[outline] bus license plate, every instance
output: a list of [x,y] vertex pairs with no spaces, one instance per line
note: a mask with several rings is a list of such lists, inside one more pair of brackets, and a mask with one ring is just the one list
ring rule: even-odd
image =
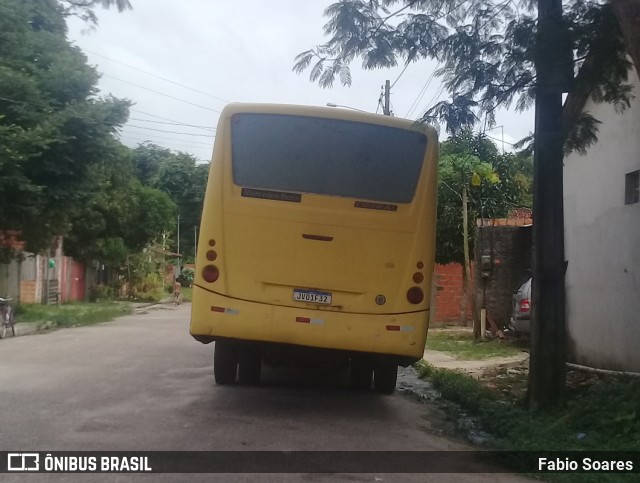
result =
[[310,290],[294,289],[293,294],[293,299],[296,301],[319,304],[323,304],[330,305],[332,301],[332,294],[329,292],[325,292]]

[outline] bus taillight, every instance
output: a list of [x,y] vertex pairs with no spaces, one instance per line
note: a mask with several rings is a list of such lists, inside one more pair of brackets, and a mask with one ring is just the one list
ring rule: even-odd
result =
[[207,260],[211,261],[215,261],[217,258],[217,253],[213,250],[209,250],[208,252],[207,250],[206,256]]
[[418,272],[416,272],[413,276],[413,281],[417,284],[418,284],[422,283],[424,279],[424,275],[422,273]]
[[424,295],[423,290],[419,287],[413,287],[408,290],[407,295],[407,300],[412,304],[420,304],[424,299]]
[[202,272],[203,277],[206,282],[211,283],[216,282],[219,277],[219,272],[218,268],[213,265],[208,265],[206,266],[205,266]]

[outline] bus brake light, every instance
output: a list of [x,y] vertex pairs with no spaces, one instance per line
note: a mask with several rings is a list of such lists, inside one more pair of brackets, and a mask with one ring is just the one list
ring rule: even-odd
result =
[[202,271],[202,275],[205,281],[209,283],[212,283],[218,280],[219,276],[219,272],[218,268],[213,265],[206,265]]
[[420,304],[424,299],[424,294],[421,288],[419,287],[413,287],[408,290],[407,295],[407,300],[412,304]]

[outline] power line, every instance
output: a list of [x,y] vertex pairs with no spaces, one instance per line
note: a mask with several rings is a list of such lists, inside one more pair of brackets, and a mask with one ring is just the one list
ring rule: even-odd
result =
[[132,82],[113,76],[109,74],[103,74],[103,76],[111,78],[119,81],[157,94],[181,102],[197,107],[208,110],[213,112],[220,113],[221,111],[204,106],[173,96]]
[[[187,126],[194,127],[194,125],[191,125],[183,122],[168,118],[149,113],[135,109],[131,108],[130,111],[145,115],[151,117],[164,120],[167,121],[175,122],[175,123]],[[214,129],[216,128],[211,128]]]
[[179,83],[163,77],[144,70],[130,65],[125,63],[97,53],[92,51],[85,48],[85,51],[97,56],[101,57],[110,61],[124,66],[129,68],[157,78],[175,85],[192,91],[227,103],[232,102],[225,99],[196,89]]
[[146,119],[136,118],[129,118],[130,121],[138,121],[159,124],[171,125],[191,127],[214,132],[216,131],[216,128],[195,125],[177,122],[159,121],[155,121]]
[[487,135],[484,133],[483,133],[485,137],[486,137],[493,140],[503,142],[501,143],[507,144],[513,146],[515,145],[515,143],[511,143],[502,139],[497,138]]
[[165,130],[139,126],[128,124],[127,126],[129,127],[147,130],[160,132],[174,134],[193,136],[210,138],[212,137],[211,135],[203,134],[199,134],[180,132]]
[[432,105],[435,101],[439,99],[443,92],[445,88],[444,84],[442,84],[440,88],[427,104],[424,105],[423,109],[420,109],[425,112],[427,107]]
[[405,115],[405,119],[412,115],[418,105],[422,100],[429,86],[433,79],[435,74],[435,69],[428,78],[427,80],[411,105],[409,109]]
[[407,62],[404,68],[393,83],[391,84],[390,88],[393,88],[398,81],[400,79],[407,69],[409,65],[409,62]]

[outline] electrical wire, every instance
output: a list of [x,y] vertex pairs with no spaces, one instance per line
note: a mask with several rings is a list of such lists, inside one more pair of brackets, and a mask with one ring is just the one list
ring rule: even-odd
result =
[[210,135],[189,133],[172,131],[159,129],[151,128],[129,124],[126,126],[129,127],[147,130],[166,133],[192,136],[201,137],[211,138],[212,136]]
[[390,85],[390,89],[394,87],[395,85],[406,71],[409,65],[409,63],[407,63],[403,69],[394,82]]
[[[151,117],[158,119],[162,119],[162,120],[174,122],[178,124],[187,126],[191,127],[195,127],[195,125],[193,125],[179,121],[172,119],[145,112],[137,109],[131,108],[130,111],[145,115]],[[214,128],[210,128],[214,130],[216,129]]]
[[83,50],[96,56],[101,57],[112,62],[122,65],[129,68],[157,78],[164,81],[175,85],[192,91],[215,99],[223,102],[230,103],[231,101],[225,99],[196,89],[174,81],[152,73],[139,68],[111,58],[85,48]]
[[429,86],[433,79],[435,74],[435,69],[428,78],[420,91],[418,95],[411,105],[409,109],[405,115],[405,119],[414,114],[413,113],[418,104],[421,102]]
[[170,125],[181,126],[191,127],[200,129],[215,132],[216,128],[194,125],[183,123],[177,122],[159,121],[155,121],[146,119],[136,118],[129,118],[130,121],[137,121],[158,124]]
[[109,74],[103,74],[104,77],[108,77],[119,81],[142,89],[147,91],[152,92],[177,101],[214,112],[218,113],[222,112],[221,111],[197,104],[162,92],[125,80]]

